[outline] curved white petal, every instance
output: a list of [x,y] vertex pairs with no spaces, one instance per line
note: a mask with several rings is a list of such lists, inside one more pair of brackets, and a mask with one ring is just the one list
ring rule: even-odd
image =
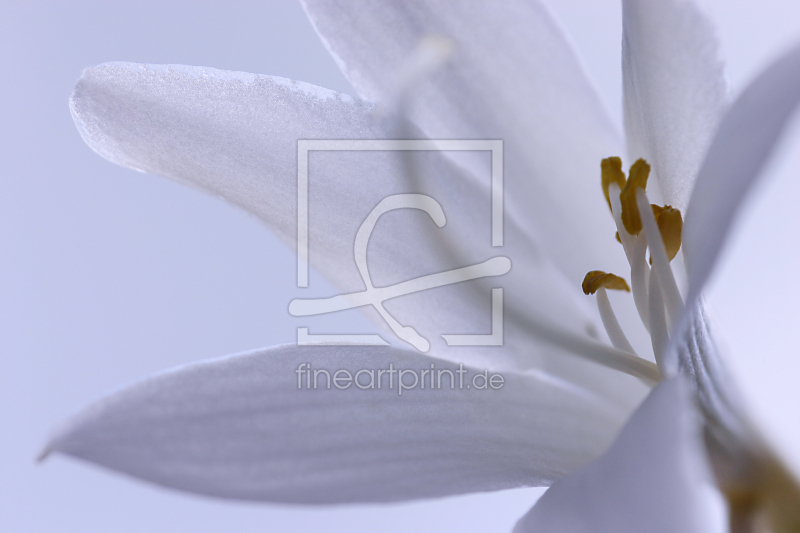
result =
[[[763,183],[757,185],[758,193],[750,196],[725,244],[724,259],[718,263],[703,291],[709,302],[725,351],[725,363],[740,396],[741,412],[800,479],[800,425],[785,423],[795,418],[800,404],[800,389],[797,385],[797,377],[800,372],[800,337],[796,328],[800,321],[800,285],[793,282],[800,259],[800,235],[794,228],[800,227],[800,216],[796,207],[800,191],[800,153],[796,127],[797,113],[784,136],[784,147],[768,165],[769,173]],[[741,283],[752,278],[756,283]]]
[[733,104],[722,122],[703,163],[686,217],[683,244],[687,260],[687,273],[690,289],[689,300],[694,300],[699,294],[712,270],[739,207],[752,185],[759,178],[762,169],[800,101],[800,47],[795,47],[772,64],[749,85]]
[[[385,307],[403,326],[412,326],[431,343],[431,354],[461,361],[477,361],[494,368],[520,365],[539,368],[548,379],[560,380],[577,390],[615,402],[623,412],[634,407],[643,390],[635,380],[540,343],[522,320],[514,320],[514,314],[525,313],[549,321],[586,340],[597,323],[578,289],[580,279],[568,279],[551,264],[543,247],[506,219],[504,247],[491,248],[491,208],[488,165],[481,182],[464,179],[460,171],[438,153],[416,154],[417,167],[423,170],[424,181],[410,187],[402,154],[391,152],[311,152],[309,166],[309,214],[310,262],[346,293],[365,290],[353,257],[356,232],[369,213],[387,195],[412,192],[429,194],[442,204],[448,223],[441,229],[422,211],[406,209],[383,215],[369,241],[369,269],[374,285],[380,287],[506,255],[512,263],[509,275],[453,285],[388,300]],[[190,67],[110,63],[87,70],[77,84],[71,103],[73,116],[85,140],[97,152],[116,163],[176,179],[225,198],[259,216],[289,244],[296,243],[297,139],[385,139],[387,129],[373,117],[372,106],[323,89],[279,78]],[[503,347],[448,348],[440,335],[489,333],[491,329],[491,287],[503,287],[506,316]],[[457,258],[448,253],[442,242],[457,243]],[[366,308],[377,323],[386,325],[375,311]]]
[[692,0],[624,0],[623,5],[623,82],[625,122],[630,160],[643,157],[651,163],[665,202],[685,212],[700,165],[721,117],[726,91],[722,65],[717,56],[717,44],[712,26]]
[[614,224],[600,195],[600,159],[621,153],[621,141],[565,37],[545,8],[537,1],[482,2],[478,0],[454,2],[439,0],[422,2],[373,0],[360,2],[303,0],[308,16],[353,86],[365,99],[390,104],[399,82],[398,73],[409,60],[422,37],[434,35],[451,39],[455,48],[449,61],[412,92],[409,114],[426,136],[433,138],[497,138],[505,140],[506,211],[541,242],[558,268],[571,279],[579,279],[603,262],[607,270],[623,270],[624,261],[614,242]]
[[[463,368],[451,363],[395,348],[352,346],[281,346],[185,366],[156,376],[101,399],[70,421],[49,444],[47,452],[60,452],[168,487],[225,498],[302,503],[370,502],[402,500],[531,485],[546,484],[592,458],[609,442],[620,423],[616,410],[581,401],[558,386],[506,372],[502,388],[483,388],[482,369]],[[314,370],[348,370],[353,377],[360,370],[374,370],[374,382],[363,372],[357,383],[341,390],[319,373],[316,390],[296,371],[305,362]],[[422,385],[399,392],[399,374],[376,374],[389,369],[412,371]],[[443,374],[441,387],[421,370],[449,370],[455,378],[452,390],[449,374]],[[415,377],[407,373],[401,379],[411,386]]]
[[688,394],[688,388],[677,377],[658,385],[627,423],[610,449],[599,458],[555,483],[517,524],[515,533],[533,532],[584,533],[638,533],[646,531],[656,533],[681,533],[723,531],[721,498],[716,498],[709,482],[711,478],[701,434],[700,420]]

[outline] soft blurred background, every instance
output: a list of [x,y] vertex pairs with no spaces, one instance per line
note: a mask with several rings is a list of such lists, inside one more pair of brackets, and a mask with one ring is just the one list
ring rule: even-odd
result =
[[[49,433],[74,411],[105,392],[169,366],[294,339],[296,323],[285,310],[294,292],[295,257],[254,218],[212,197],[162,179],[117,167],[97,156],[82,142],[71,120],[66,100],[83,68],[111,60],[198,65],[285,76],[353,94],[352,89],[325,50],[296,1],[257,2],[141,1],[137,2],[5,0],[0,5],[0,60],[4,74],[0,92],[0,422],[0,527],[3,531],[160,532],[353,531],[507,531],[542,492],[537,488],[395,505],[312,508],[231,503],[173,492],[57,456],[38,466],[34,460]],[[796,411],[800,404],[800,312],[799,260],[800,130],[796,123],[741,220],[710,295],[734,371],[756,417],[779,448],[800,442]],[[800,5],[793,1],[708,0],[705,5],[716,23],[734,95],[770,58],[800,38]],[[615,0],[550,0],[551,7],[573,40],[611,113],[620,116],[620,7]],[[346,324],[348,330],[370,331],[368,323],[357,312],[327,319],[327,330]]]

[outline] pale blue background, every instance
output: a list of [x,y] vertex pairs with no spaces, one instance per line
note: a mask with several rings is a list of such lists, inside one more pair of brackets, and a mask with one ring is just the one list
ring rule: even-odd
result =
[[[505,531],[530,505],[541,491],[532,489],[390,506],[311,508],[221,502],[169,491],[57,456],[38,466],[33,460],[53,428],[81,406],[109,390],[171,365],[292,340],[296,324],[285,311],[293,290],[295,261],[290,252],[253,218],[216,199],[162,179],[115,167],[92,152],[81,140],[68,113],[67,99],[82,68],[111,60],[199,65],[285,76],[352,93],[295,1],[245,2],[57,2],[6,0],[0,7],[0,59],[3,77],[0,101],[0,463],[0,528],[4,531],[158,532],[285,531]],[[797,348],[797,309],[798,219],[791,212],[798,197],[798,136],[796,132],[773,169],[784,181],[761,188],[760,202],[750,202],[749,221],[713,294],[721,324],[730,326],[729,343],[742,354],[763,349],[766,338],[775,355],[758,364],[738,363],[755,372],[762,368],[765,387],[797,375],[799,359],[780,356]],[[800,35],[800,16],[794,2],[713,1],[709,6],[720,24],[720,36],[735,91],[767,60]],[[551,2],[571,35],[610,110],[619,115],[619,6],[610,0]],[[753,300],[773,327],[757,337],[741,333],[754,327],[752,320],[734,312]],[[761,214],[779,206],[793,235],[775,236]],[[770,272],[756,288],[733,283],[743,272]],[[370,326],[356,313],[339,319],[368,332]],[[767,409],[765,416],[780,427],[781,415]],[[781,247],[785,260],[775,260],[772,247]]]

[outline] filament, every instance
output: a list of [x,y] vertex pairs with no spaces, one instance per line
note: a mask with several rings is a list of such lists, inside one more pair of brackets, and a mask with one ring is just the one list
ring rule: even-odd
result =
[[609,300],[606,289],[601,287],[596,291],[596,299],[601,319],[604,326],[613,346],[620,350],[636,355],[636,353],[624,333],[614,313]]
[[[639,188],[636,191],[636,200],[645,234],[649,245],[654,272],[658,273],[657,280],[667,309],[670,322],[676,325],[683,309],[683,302],[669,263],[665,247],[648,199],[646,193],[643,189]],[[650,290],[650,299],[654,291]],[[650,309],[654,309],[651,304]]]

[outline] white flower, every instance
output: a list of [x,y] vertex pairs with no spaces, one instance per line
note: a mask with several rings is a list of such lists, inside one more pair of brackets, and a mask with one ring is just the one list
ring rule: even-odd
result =
[[[500,138],[505,141],[506,247],[514,270],[501,280],[507,294],[505,347],[450,351],[434,343],[429,356],[401,348],[283,346],[192,365],[151,378],[92,405],[57,434],[49,448],[165,485],[220,497],[305,503],[388,501],[551,483],[600,455],[647,391],[635,377],[658,380],[656,366],[596,340],[597,318],[577,290],[585,272],[599,268],[620,273],[628,268],[613,236],[615,229],[597,185],[600,159],[623,153],[623,145],[567,44],[542,7],[535,3],[339,3],[307,2],[308,15],[364,101],[280,78],[189,67],[107,63],[84,72],[70,104],[83,138],[98,153],[116,163],[200,187],[256,214],[289,243],[294,242],[296,140],[306,138],[387,138],[390,134],[369,102],[386,103],[395,93],[396,72],[424,35],[448,35],[456,45],[451,61],[417,89],[408,112],[411,126],[429,138]],[[672,375],[678,366],[693,379],[715,463],[734,464],[755,451],[707,334],[698,299],[739,203],[761,168],[800,95],[800,49],[793,50],[768,69],[722,117],[724,86],[709,26],[690,3],[675,1],[624,2],[623,66],[628,153],[650,161],[664,200],[688,214],[684,238],[688,269],[687,313],[680,315],[680,303],[669,306],[672,344],[658,358],[663,374]],[[677,377],[658,386],[603,458],[566,478],[519,524],[522,529],[539,521],[561,531],[591,527],[636,531],[655,521],[667,531],[703,530],[704,509],[696,506],[707,468],[690,402]],[[369,246],[376,285],[458,266],[440,242],[459,243],[458,258],[466,263],[483,256],[466,243],[482,242],[488,186],[474,161],[424,157],[435,178],[418,185],[446,205],[448,224],[431,240],[429,222],[413,219],[383,226]],[[311,195],[311,235],[325,236],[312,244],[311,262],[343,290],[362,288],[350,254],[357,218],[386,195],[406,190],[404,163],[390,154],[338,154],[320,163]],[[386,390],[297,390],[298,365],[329,369],[452,367],[446,358],[504,372],[502,391],[412,390],[402,398]],[[393,315],[432,334],[482,327],[487,293],[472,286],[442,288],[426,300],[405,297],[392,302]],[[595,498],[571,525],[562,522],[579,498]],[[640,502],[633,512],[608,512],[621,494]],[[654,457],[630,451],[652,448]],[[601,492],[599,484],[621,489]]]

